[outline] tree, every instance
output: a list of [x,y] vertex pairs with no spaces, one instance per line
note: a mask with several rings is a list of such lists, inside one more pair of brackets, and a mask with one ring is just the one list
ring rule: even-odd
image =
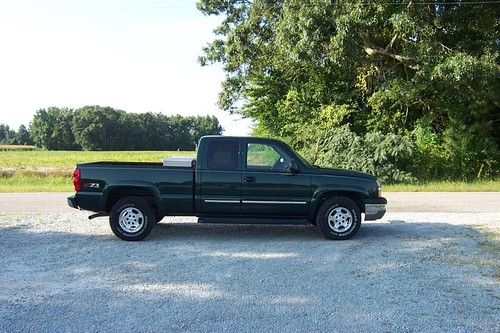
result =
[[25,125],[21,124],[18,130],[15,135],[15,143],[21,145],[33,145],[33,142],[30,136],[30,134],[28,130]]
[[168,122],[171,130],[172,138],[171,149],[184,150],[194,150],[195,146],[192,137],[192,127],[193,119],[190,117],[183,117],[179,115],[174,115],[176,116],[169,117]]
[[17,134],[6,125],[0,125],[0,143],[11,143],[28,144],[33,141],[37,146],[52,150],[72,150],[76,149],[95,150],[193,150],[200,137],[209,134],[221,134],[222,130],[216,117],[209,116],[184,117],[179,115],[169,116],[158,113],[129,113],[109,107],[93,106],[85,106],[75,110],[52,107],[38,110],[31,123],[29,132],[22,124]]
[[144,149],[153,150],[168,150],[173,149],[173,135],[169,121],[169,117],[159,113],[143,113],[145,114],[140,114],[142,123],[142,128],[144,140],[145,144]]
[[0,143],[3,144],[10,144],[15,135],[15,131],[11,130],[9,126],[5,124],[0,124]]
[[217,118],[208,116],[204,117],[183,117],[179,115],[169,116],[157,113],[127,113],[121,110],[116,110],[110,107],[90,106],[85,106],[74,112],[72,129],[77,142],[84,150],[193,150],[196,143],[202,135],[213,134],[221,134],[222,129]]
[[193,118],[192,121],[191,135],[192,139],[191,140],[195,147],[197,145],[200,138],[205,135],[218,135],[222,134],[222,128],[218,121],[218,119],[214,116],[210,116],[198,116]]
[[[453,170],[456,179],[495,174],[498,156],[500,100],[499,31],[498,6],[480,1],[441,1],[437,2],[399,1],[386,2],[311,0],[244,1],[240,0],[199,0],[198,7],[205,15],[220,15],[225,18],[215,32],[217,38],[205,47],[200,64],[223,63],[226,76],[219,98],[219,107],[231,112],[237,112],[257,120],[257,130],[261,133],[284,138],[297,148],[309,149],[305,136],[326,123],[339,127],[347,123],[357,136],[373,132],[403,135],[418,141],[418,133],[430,133],[436,137],[442,174]],[[424,147],[419,147],[421,154],[419,169],[424,168],[428,156]],[[425,130],[418,130],[424,123],[428,126]]]
[[[76,141],[84,150],[120,150],[126,148],[127,129],[122,126],[121,120],[123,119],[125,112],[121,110],[117,110],[110,107],[92,106],[84,106],[76,111],[73,119],[72,128]],[[137,138],[131,134],[129,138]]]
[[37,111],[30,125],[30,134],[31,138],[36,145],[51,150],[71,150],[80,149],[79,145],[75,142],[75,138],[72,131],[72,125],[74,110],[65,108],[50,107],[46,109],[41,109]]

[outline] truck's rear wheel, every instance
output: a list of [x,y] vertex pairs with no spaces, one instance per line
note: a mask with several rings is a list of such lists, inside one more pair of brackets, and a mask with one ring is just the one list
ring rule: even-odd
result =
[[320,208],[316,217],[316,223],[326,237],[331,239],[340,240],[349,239],[357,233],[361,224],[361,211],[357,204],[349,198],[341,196],[337,196],[329,199],[324,202]]
[[129,241],[136,241],[144,239],[150,232],[156,221],[155,215],[153,210],[145,200],[139,197],[134,197],[130,196],[122,199],[115,203],[112,208],[110,214],[110,226],[114,234],[121,239]]

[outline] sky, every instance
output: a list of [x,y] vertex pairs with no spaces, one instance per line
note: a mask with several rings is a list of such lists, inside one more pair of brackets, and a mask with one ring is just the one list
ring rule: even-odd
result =
[[25,0],[0,0],[0,122],[17,129],[20,124],[28,125],[37,109],[51,106],[77,108],[86,105],[109,106],[129,112],[159,112],[169,115],[215,115],[223,126],[225,135],[249,135],[252,121],[219,110],[216,104],[217,97],[224,74],[220,65],[201,67],[197,61],[203,46],[214,38],[212,31],[222,18],[205,16],[196,9],[195,0]]

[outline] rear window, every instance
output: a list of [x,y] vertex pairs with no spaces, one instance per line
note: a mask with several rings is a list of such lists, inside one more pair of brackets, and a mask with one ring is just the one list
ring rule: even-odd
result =
[[207,168],[214,170],[238,170],[239,147],[239,143],[236,141],[213,141],[208,144],[207,155]]

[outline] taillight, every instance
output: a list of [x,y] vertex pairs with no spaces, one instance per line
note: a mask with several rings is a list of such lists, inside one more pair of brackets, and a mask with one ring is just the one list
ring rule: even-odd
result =
[[77,192],[81,190],[81,174],[79,169],[77,167],[73,172],[72,176],[74,188]]

